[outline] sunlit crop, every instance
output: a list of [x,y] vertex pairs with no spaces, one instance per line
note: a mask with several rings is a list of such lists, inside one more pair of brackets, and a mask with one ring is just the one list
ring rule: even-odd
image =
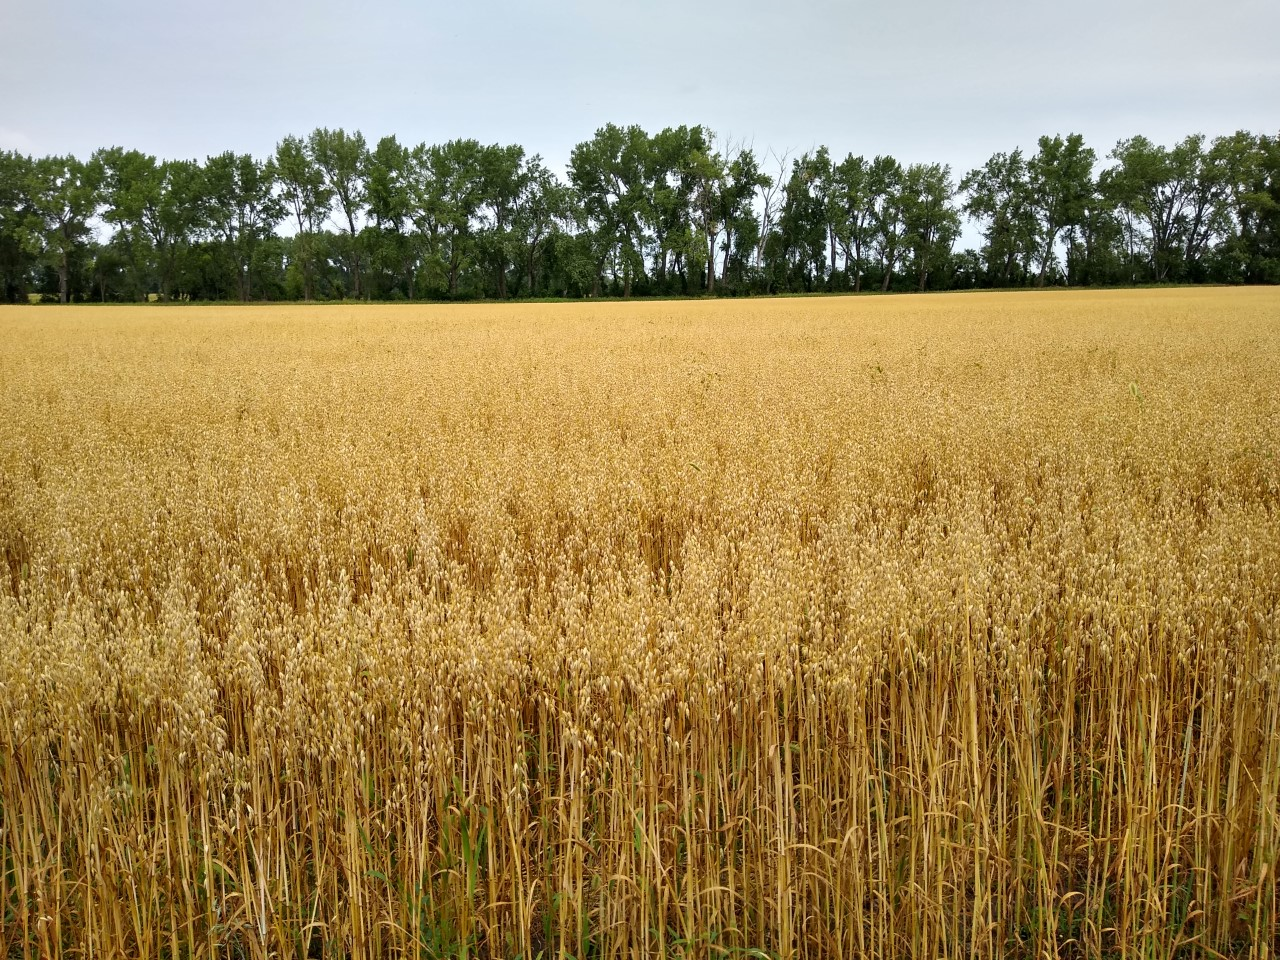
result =
[[1203,290],[565,305],[7,308],[0,321],[0,957],[986,957],[1275,955],[1280,814],[1280,295],[1271,290]]

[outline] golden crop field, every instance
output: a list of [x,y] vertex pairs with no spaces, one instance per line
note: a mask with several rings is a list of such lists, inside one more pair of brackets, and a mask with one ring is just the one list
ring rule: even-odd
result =
[[563,305],[4,308],[0,325],[0,956],[100,958],[437,957],[1274,957],[1280,921],[1280,290],[1187,290]]

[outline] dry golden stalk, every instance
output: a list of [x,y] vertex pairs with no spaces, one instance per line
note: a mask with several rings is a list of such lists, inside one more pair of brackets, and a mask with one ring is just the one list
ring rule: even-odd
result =
[[1280,295],[1270,290],[1202,290],[559,306],[0,309],[0,956],[191,957],[564,957],[1275,956],[1280,814]]

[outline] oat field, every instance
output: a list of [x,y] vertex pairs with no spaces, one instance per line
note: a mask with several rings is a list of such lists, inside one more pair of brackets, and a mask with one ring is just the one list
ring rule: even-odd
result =
[[0,319],[0,958],[575,958],[1274,957],[1280,917],[1280,291],[1185,290],[561,305],[2,308]]

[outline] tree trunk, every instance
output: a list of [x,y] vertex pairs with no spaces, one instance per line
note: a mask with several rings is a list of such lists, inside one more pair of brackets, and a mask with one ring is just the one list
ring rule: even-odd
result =
[[1037,284],[1038,287],[1042,288],[1046,285],[1047,268],[1049,259],[1052,253],[1053,247],[1056,241],[1056,230],[1051,230],[1048,239],[1045,250],[1042,256],[1042,262]]
[[63,252],[60,258],[58,271],[59,275],[59,293],[60,303],[64,304],[68,303],[69,293],[69,257],[67,253]]
[[349,225],[349,231],[352,244],[351,251],[351,259],[353,272],[354,290],[354,298],[359,299],[361,295],[361,262],[352,212],[349,208],[346,212]]
[[884,278],[881,287],[881,292],[888,292],[893,271],[893,258],[889,258],[886,262]]
[[706,287],[708,294],[714,294],[715,278],[715,238],[708,235],[708,242],[707,282]]

